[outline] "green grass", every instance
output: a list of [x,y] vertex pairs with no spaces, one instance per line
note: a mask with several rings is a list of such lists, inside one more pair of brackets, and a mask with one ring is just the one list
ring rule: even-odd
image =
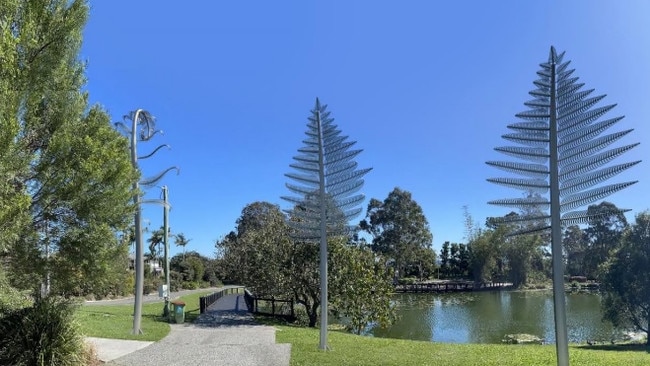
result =
[[[144,304],[142,310],[142,317],[141,328],[144,334],[138,335],[131,334],[133,323],[133,305],[84,305],[77,310],[76,317],[85,336],[105,338],[151,341],[157,341],[163,338],[169,333],[170,329],[167,319],[162,317],[163,301],[154,303]],[[199,298],[212,292],[202,292],[181,297],[180,300],[186,303],[185,310],[185,322],[192,322],[199,314]]]
[[[442,365],[457,365],[461,366],[476,365],[497,365],[501,366],[516,365],[527,366],[540,365],[556,365],[555,346],[527,345],[469,344],[453,344],[366,337],[331,330],[328,337],[331,350],[324,352],[317,349],[319,342],[319,330],[282,325],[275,325],[277,329],[276,334],[276,343],[292,343],[291,365]],[[628,366],[639,365],[650,365],[650,348],[643,345],[585,346],[574,345],[570,349],[570,365],[599,366],[624,365]]]

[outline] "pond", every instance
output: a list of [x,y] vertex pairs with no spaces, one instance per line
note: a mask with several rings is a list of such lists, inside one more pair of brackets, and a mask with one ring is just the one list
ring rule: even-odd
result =
[[[535,335],[550,343],[555,342],[553,306],[553,297],[550,291],[489,291],[481,292],[434,294],[396,294],[395,298],[399,320],[387,329],[371,328],[368,334],[381,337],[456,343],[500,343],[506,334],[523,333]],[[600,306],[601,296],[593,293],[566,293],[566,301],[568,336],[570,342],[583,343],[588,340],[607,341],[621,338],[623,331],[613,328],[611,324],[602,321]]]

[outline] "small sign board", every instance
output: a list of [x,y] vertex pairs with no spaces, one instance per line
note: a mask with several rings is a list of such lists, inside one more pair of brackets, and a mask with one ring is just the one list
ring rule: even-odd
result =
[[166,284],[163,284],[158,287],[159,292],[159,297],[162,298],[166,298],[169,296],[168,289]]

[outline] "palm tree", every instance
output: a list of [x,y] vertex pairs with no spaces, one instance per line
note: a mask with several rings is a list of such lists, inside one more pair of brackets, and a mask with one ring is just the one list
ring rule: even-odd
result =
[[160,248],[164,243],[164,228],[162,227],[152,232],[151,236],[148,240],[150,254],[149,252],[148,256],[150,260],[160,260],[160,253],[161,249]]
[[185,249],[186,245],[193,239],[187,239],[183,233],[178,233],[180,234],[175,235],[175,243],[177,246],[181,246],[183,249],[183,261],[185,258]]

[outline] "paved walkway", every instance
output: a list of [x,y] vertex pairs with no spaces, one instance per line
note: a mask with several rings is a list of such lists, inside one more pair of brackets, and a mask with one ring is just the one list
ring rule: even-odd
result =
[[[110,299],[96,300],[88,300],[84,302],[84,305],[90,305],[88,306],[99,305],[125,305],[134,303],[134,296],[121,298],[109,300]],[[215,292],[221,289],[230,287],[232,286],[225,286],[223,287],[219,287],[203,288],[192,290],[183,290],[170,293],[170,299],[174,299],[185,295],[209,291],[213,291]],[[163,300],[157,292],[142,296],[143,303],[147,303],[160,302]]]
[[107,364],[125,366],[156,365],[177,366],[194,365],[198,366],[219,365],[237,366],[252,365],[289,366],[291,344],[275,344],[275,327],[255,324],[253,317],[247,312],[243,295],[228,295],[216,302],[192,324],[171,324],[171,333],[160,341],[112,361]]

